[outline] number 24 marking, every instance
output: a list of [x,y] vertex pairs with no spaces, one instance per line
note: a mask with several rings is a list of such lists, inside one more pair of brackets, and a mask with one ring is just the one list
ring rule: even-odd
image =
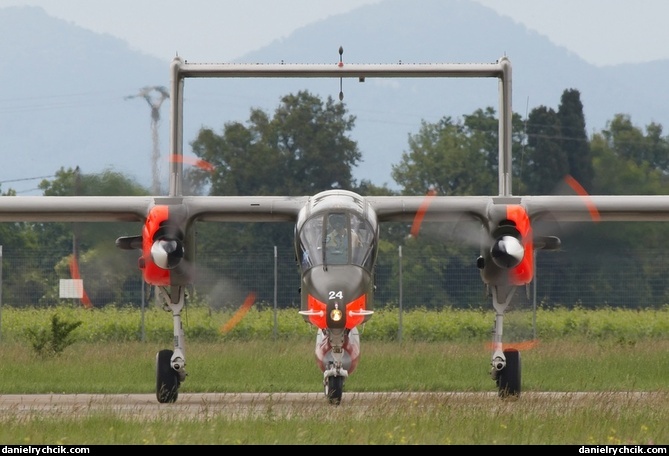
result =
[[341,291],[329,291],[329,298],[330,300],[335,299],[343,299],[343,292]]

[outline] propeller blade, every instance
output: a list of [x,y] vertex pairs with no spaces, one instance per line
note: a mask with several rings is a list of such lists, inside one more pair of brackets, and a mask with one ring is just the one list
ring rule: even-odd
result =
[[255,301],[255,293],[251,292],[247,297],[242,305],[235,313],[228,322],[226,322],[220,329],[221,334],[226,334],[232,330],[243,318],[253,305]]
[[591,200],[589,195],[579,182],[570,175],[566,175],[564,179],[565,183],[578,195],[583,197],[586,205],[587,206],[593,221],[598,222],[600,221],[599,211]]
[[421,227],[423,220],[431,202],[433,198],[436,194],[436,190],[430,187],[424,200],[421,204],[414,218],[413,224],[410,232],[413,237],[417,237]]
[[207,161],[194,157],[172,154],[170,160],[172,162],[178,162],[191,165],[199,168],[205,171],[214,173],[215,169],[215,166]]

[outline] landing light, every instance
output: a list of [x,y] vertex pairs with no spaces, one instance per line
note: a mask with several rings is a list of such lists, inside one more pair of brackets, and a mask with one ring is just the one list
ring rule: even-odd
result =
[[343,315],[342,311],[338,309],[333,309],[330,314],[331,321],[332,320],[336,322],[341,320]]

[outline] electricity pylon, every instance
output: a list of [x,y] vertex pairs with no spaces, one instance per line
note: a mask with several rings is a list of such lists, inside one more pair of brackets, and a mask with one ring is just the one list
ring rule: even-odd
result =
[[[154,195],[161,195],[160,182],[160,172],[159,167],[160,153],[160,149],[158,129],[160,121],[160,108],[163,102],[170,97],[169,92],[164,86],[148,86],[141,89],[138,94],[124,97],[130,99],[140,97],[144,98],[151,108],[151,118],[152,140],[153,147],[152,154],[152,191]],[[156,97],[151,96],[154,92],[159,96]]]

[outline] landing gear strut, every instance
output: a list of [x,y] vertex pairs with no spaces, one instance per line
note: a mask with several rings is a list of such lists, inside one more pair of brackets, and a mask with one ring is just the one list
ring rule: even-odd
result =
[[156,360],[156,395],[159,403],[172,403],[176,402],[180,385],[186,378],[185,364],[184,333],[181,320],[181,312],[185,303],[185,287],[181,286],[173,286],[169,292],[163,288],[157,287],[157,296],[162,300],[163,308],[167,311],[171,311],[173,315],[174,350],[164,349],[157,353]]
[[493,351],[491,363],[491,377],[497,383],[499,397],[504,399],[511,398],[519,398],[521,391],[521,367],[520,352],[515,349],[502,349],[503,324],[504,314],[516,290],[515,286],[507,287],[491,286],[493,305],[496,312],[495,323],[493,334]]

